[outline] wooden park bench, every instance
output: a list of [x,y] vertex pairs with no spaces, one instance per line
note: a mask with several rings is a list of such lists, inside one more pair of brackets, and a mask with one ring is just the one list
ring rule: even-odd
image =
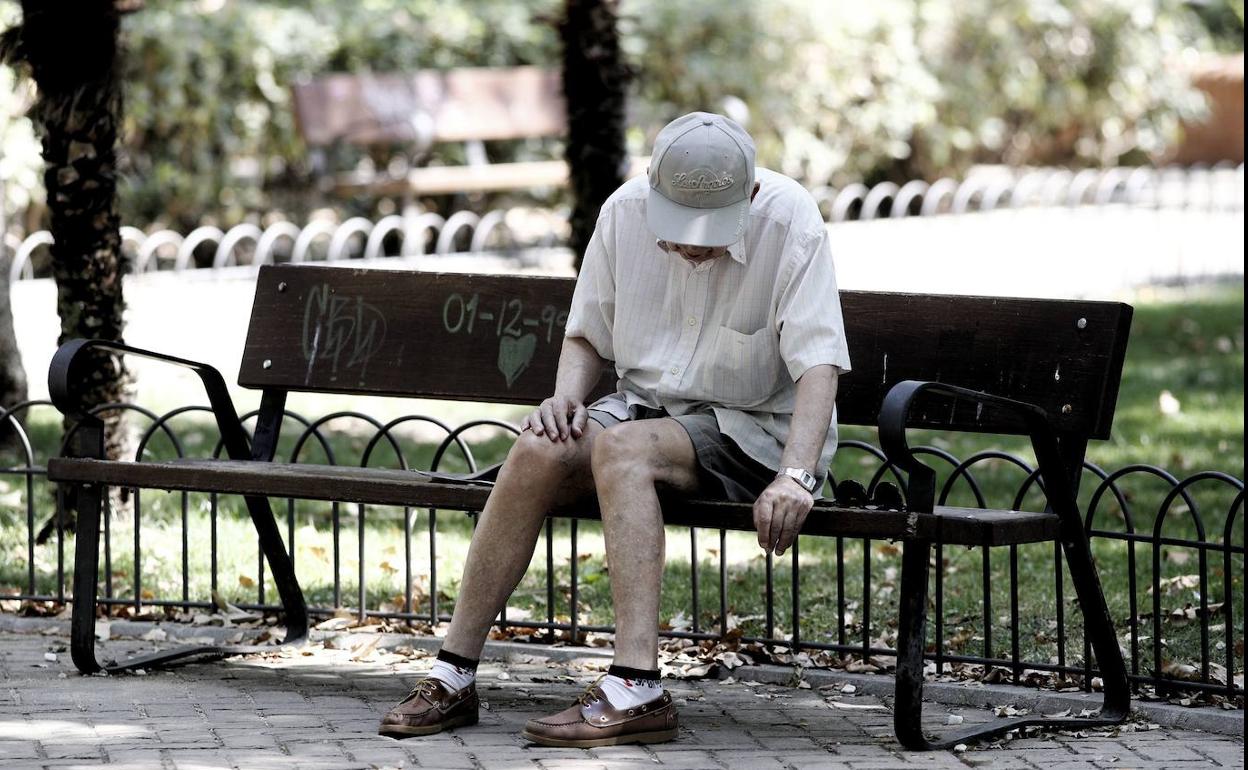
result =
[[[841,381],[837,407],[841,424],[879,425],[881,445],[892,464],[906,473],[904,510],[820,501],[804,523],[803,536],[889,539],[903,542],[895,713],[896,735],[910,749],[942,747],[1031,725],[1079,728],[1121,722],[1129,712],[1128,678],[1080,517],[1075,490],[1088,440],[1109,436],[1132,311],[1120,303],[852,292],[841,297],[855,369]],[[413,471],[272,462],[287,393],[294,391],[534,404],[551,393],[574,280],[566,278],[443,274],[283,264],[261,267],[238,384],[263,391],[254,436],[247,436],[218,372],[204,364],[104,342],[70,341],[55,354],[49,378],[55,406],[78,423],[63,457],[49,459],[48,478],[76,489],[78,512],[71,657],[82,672],[99,671],[94,645],[101,498],[109,486],[244,495],[285,609],[289,643],[307,635],[307,609],[269,506],[268,497],[480,511],[489,493],[488,486],[450,483]],[[920,731],[930,553],[934,544],[990,547],[1045,541],[1062,543],[1104,689],[1104,705],[1097,718],[1013,719],[965,728],[934,741]],[[156,462],[108,461],[103,458],[102,423],[74,398],[94,348],[153,358],[192,369],[203,379],[229,459]],[[1031,436],[1050,512],[969,509],[935,504],[935,474],[907,446],[907,427]],[[751,505],[668,498],[663,509],[667,524],[753,531]],[[132,659],[111,668],[146,667],[189,656],[229,654],[246,648],[198,646]],[[590,519],[599,515],[591,502],[550,515]],[[613,388],[614,372],[605,371],[598,392]]]
[[[388,196],[444,195],[566,185],[569,170],[564,160],[548,160],[490,163],[483,142],[495,140],[546,139],[561,137],[567,133],[565,108],[558,72],[525,65],[508,68],[464,68],[440,71],[426,70],[405,74],[329,74],[292,87],[297,129],[307,145],[321,155],[336,143],[362,147],[402,145],[419,156],[437,143],[463,142],[468,164],[461,166],[433,166],[410,169],[401,175],[351,172],[328,176],[328,187],[338,194],[369,193]],[[630,175],[642,172],[647,159],[634,160]]]

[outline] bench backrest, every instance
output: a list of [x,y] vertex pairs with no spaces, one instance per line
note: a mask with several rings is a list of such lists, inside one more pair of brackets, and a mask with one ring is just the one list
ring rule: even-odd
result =
[[[574,279],[550,277],[437,273],[299,265],[262,266],[239,381],[244,387],[530,404],[540,402],[552,389]],[[882,399],[892,385],[906,379],[935,380],[1038,404],[1050,413],[1062,433],[1107,439],[1114,411],[1132,311],[1123,303],[886,293],[846,291],[841,299],[854,370],[841,380],[837,411],[842,424],[874,425]],[[916,416],[919,425],[994,433],[1024,432],[1015,419],[973,403],[937,402]],[[598,392],[614,389],[614,372],[606,371]]]
[[318,147],[340,142],[355,145],[518,139],[560,136],[566,133],[566,114],[558,72],[535,67],[471,68],[440,71],[428,70],[402,74],[333,74],[295,85],[292,90],[298,131],[308,145]]

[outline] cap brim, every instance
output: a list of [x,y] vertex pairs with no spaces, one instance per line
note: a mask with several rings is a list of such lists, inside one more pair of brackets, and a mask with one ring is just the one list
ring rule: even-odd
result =
[[706,247],[729,246],[739,241],[744,233],[749,214],[750,200],[746,199],[722,208],[712,209],[688,207],[673,202],[652,188],[647,199],[646,213],[648,226],[657,237],[670,243]]

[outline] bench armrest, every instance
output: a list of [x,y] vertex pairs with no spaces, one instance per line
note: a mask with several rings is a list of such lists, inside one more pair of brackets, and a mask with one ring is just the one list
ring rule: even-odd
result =
[[932,512],[935,502],[936,473],[934,469],[917,459],[907,442],[906,433],[910,410],[916,399],[925,394],[941,395],[968,399],[1011,411],[1022,417],[1027,427],[1046,493],[1053,508],[1060,513],[1067,509],[1077,515],[1072,478],[1061,456],[1055,431],[1046,412],[1036,405],[938,382],[907,380],[894,385],[884,398],[879,415],[879,435],[881,447],[890,462],[908,473],[907,500],[909,510],[920,512]]
[[207,364],[145,350],[106,340],[73,339],[61,345],[53,356],[48,377],[50,399],[58,410],[75,422],[98,419],[84,410],[74,392],[84,368],[89,365],[89,351],[101,350],[158,361],[190,369],[196,373],[202,381],[225,448],[232,460],[251,460],[250,441],[242,425],[220,372],[215,368]]

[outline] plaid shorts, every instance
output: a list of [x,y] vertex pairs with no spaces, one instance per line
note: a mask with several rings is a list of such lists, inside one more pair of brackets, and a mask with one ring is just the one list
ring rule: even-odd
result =
[[[752,504],[762,492],[776,477],[777,471],[766,466],[746,454],[732,439],[720,432],[718,422],[713,412],[709,410],[676,416],[669,415],[666,410],[652,408],[642,405],[626,407],[629,421],[670,417],[684,428],[692,441],[698,465],[699,497]],[[614,393],[588,406],[588,417],[607,429],[624,421],[617,415],[624,406],[623,396]]]

